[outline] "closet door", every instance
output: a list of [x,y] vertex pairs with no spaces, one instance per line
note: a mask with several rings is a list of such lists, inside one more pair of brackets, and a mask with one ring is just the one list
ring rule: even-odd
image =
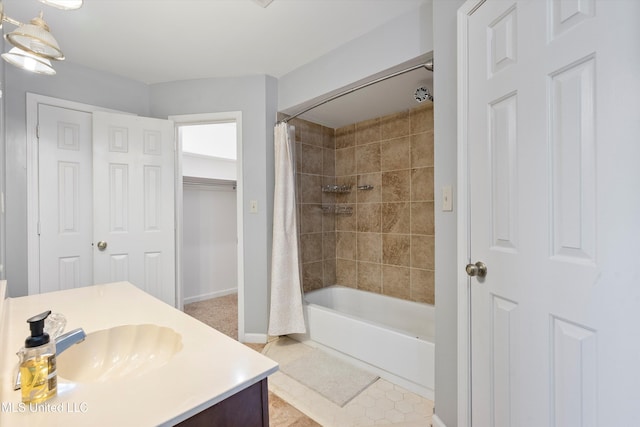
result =
[[100,112],[96,112],[93,116],[94,245],[94,283],[129,281],[149,293],[173,306],[176,302],[175,279],[174,160],[175,153],[174,138],[174,126],[172,121]]
[[40,293],[85,286],[93,284],[92,215],[92,119],[90,113],[47,105],[38,104],[38,153],[39,161],[38,186],[39,190],[38,213]]

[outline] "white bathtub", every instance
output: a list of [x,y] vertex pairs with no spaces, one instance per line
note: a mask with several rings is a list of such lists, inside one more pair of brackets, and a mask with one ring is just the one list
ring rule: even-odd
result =
[[308,328],[307,334],[292,334],[292,338],[309,344],[327,348],[356,359],[382,377],[430,399],[434,397],[434,344],[435,315],[433,306],[340,286],[333,286],[306,293],[304,310]]

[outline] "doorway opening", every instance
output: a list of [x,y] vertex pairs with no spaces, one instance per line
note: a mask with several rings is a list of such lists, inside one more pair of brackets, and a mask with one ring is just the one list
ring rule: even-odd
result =
[[237,284],[236,189],[236,122],[227,122],[179,126],[178,133],[182,148],[183,206],[183,300],[185,304],[237,293]]
[[183,309],[185,304],[231,295],[237,293],[238,305],[238,338],[241,342],[244,337],[243,293],[242,206],[242,185],[241,112],[170,116],[176,127],[177,143],[176,158],[178,183],[176,187],[177,223],[177,256],[179,288],[182,292],[178,296],[179,306]]

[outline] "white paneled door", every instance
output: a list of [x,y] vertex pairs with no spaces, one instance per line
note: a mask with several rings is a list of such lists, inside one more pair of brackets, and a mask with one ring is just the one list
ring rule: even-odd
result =
[[[640,203],[636,188],[640,178],[636,164],[640,156],[637,90],[640,67],[640,32],[637,24],[640,2],[619,0],[524,0],[520,1],[488,0],[466,18],[468,37],[463,43],[468,103],[466,123],[469,195],[471,326],[471,419],[474,426],[605,426],[639,425],[640,343],[637,332],[640,321],[640,289],[637,271]],[[487,277],[480,277],[481,263],[486,264]]]
[[92,216],[93,209],[92,190],[92,117],[90,113],[40,104],[38,108],[39,201],[38,205],[40,258],[40,292],[47,292],[90,285],[93,281]]
[[40,292],[126,280],[171,305],[175,305],[174,154],[174,127],[171,121],[101,112],[90,113],[39,104],[39,146]]
[[94,282],[99,283],[128,280],[149,293],[170,304],[175,306],[175,235],[174,206],[174,126],[172,121],[101,112],[94,112],[93,118],[94,233]]

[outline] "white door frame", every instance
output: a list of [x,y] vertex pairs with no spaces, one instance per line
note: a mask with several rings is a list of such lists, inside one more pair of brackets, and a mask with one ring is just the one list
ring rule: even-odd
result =
[[28,92],[26,100],[26,126],[27,142],[26,146],[27,192],[27,245],[28,295],[40,293],[40,266],[39,262],[40,244],[38,232],[39,222],[39,184],[38,137],[37,133],[38,117],[38,105],[42,104],[90,113],[100,111],[131,115],[129,113],[87,104],[41,95]]
[[470,255],[470,227],[468,168],[468,150],[469,138],[467,109],[468,105],[468,18],[487,0],[468,0],[458,9],[457,18],[457,94],[457,197],[458,209],[457,232],[457,287],[458,293],[457,316],[457,335],[458,357],[457,366],[458,386],[458,426],[468,426],[472,425],[471,412],[471,342],[470,313],[471,306],[470,291],[471,279],[464,270],[464,266],[471,262]]
[[236,121],[237,154],[236,165],[236,192],[237,232],[237,276],[238,298],[238,340],[243,343],[245,338],[244,317],[244,266],[243,209],[242,128],[242,111],[232,111],[230,112],[193,114],[185,115],[173,115],[168,117],[176,125],[176,247],[176,262],[177,288],[178,308],[183,309],[182,278],[183,228],[183,190],[182,167],[182,146],[177,132],[179,126],[199,124],[207,124]]

